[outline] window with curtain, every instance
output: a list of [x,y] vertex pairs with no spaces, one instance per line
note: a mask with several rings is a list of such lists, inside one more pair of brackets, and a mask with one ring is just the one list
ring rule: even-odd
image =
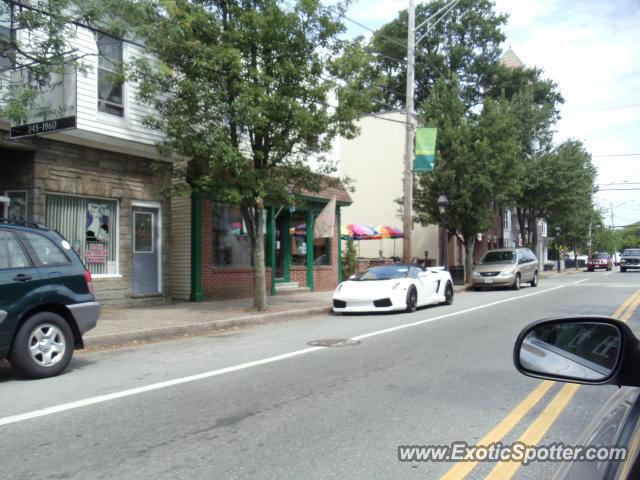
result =
[[48,227],[56,230],[67,239],[92,274],[118,274],[117,255],[118,243],[117,220],[118,200],[111,200],[55,195],[46,195],[46,222]]

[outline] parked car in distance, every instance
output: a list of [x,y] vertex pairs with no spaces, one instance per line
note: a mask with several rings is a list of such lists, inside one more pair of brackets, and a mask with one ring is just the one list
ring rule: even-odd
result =
[[67,241],[56,232],[34,224],[18,224],[0,219],[0,359],[6,358],[16,370],[28,378],[43,378],[58,375],[68,366],[75,348],[83,348],[82,335],[96,326],[100,313],[100,306],[93,296],[91,275]]
[[487,251],[475,266],[472,273],[472,282],[474,290],[478,290],[484,287],[494,287],[499,286],[506,287],[510,287],[516,290],[520,289],[522,283],[529,283],[533,288],[538,285],[539,276],[537,259],[533,252],[527,248],[505,248],[503,249],[496,249]]
[[624,250],[621,257],[620,262],[620,271],[625,273],[627,269],[640,269],[640,248],[630,248]]
[[452,304],[454,294],[453,283],[449,272],[441,268],[424,268],[420,265],[399,263],[372,267],[358,274],[339,284],[333,295],[333,311],[337,313],[346,312],[378,312],[400,310],[411,312],[415,311],[417,307],[434,304]]
[[640,373],[637,367],[640,362],[640,342],[626,323],[612,318],[596,316],[547,319],[535,322],[524,328],[518,336],[514,346],[513,359],[516,369],[525,375],[546,380],[593,385],[615,385],[620,386],[599,411],[592,411],[590,423],[576,444],[586,446],[615,446],[626,450],[626,459],[620,459],[562,463],[553,478],[558,480],[640,479],[640,443],[637,438],[640,427]]
[[611,256],[607,253],[594,253],[587,261],[587,271],[592,272],[596,269],[600,268],[605,269],[608,271],[611,271],[613,267],[613,261]]

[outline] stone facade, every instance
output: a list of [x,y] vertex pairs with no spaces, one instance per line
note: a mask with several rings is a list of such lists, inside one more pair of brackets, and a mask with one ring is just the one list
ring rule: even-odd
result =
[[0,193],[9,190],[28,190],[28,215],[30,221],[45,223],[46,194],[59,194],[117,200],[119,212],[118,225],[118,275],[94,275],[93,285],[97,300],[107,304],[129,304],[149,301],[149,298],[134,298],[132,291],[132,232],[133,228],[132,201],[149,201],[160,202],[162,230],[160,234],[162,249],[162,294],[154,300],[161,300],[170,298],[169,254],[170,248],[170,227],[169,204],[162,190],[171,183],[167,168],[166,173],[156,173],[153,160],[50,140],[45,138],[37,137],[15,141],[9,140],[6,132],[0,132]]

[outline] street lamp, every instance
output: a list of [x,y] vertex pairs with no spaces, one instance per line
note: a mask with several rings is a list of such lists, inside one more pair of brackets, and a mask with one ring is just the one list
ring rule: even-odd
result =
[[445,270],[448,270],[448,236],[445,222],[444,221],[444,215],[446,214],[447,208],[449,204],[448,198],[442,193],[438,198],[437,202],[438,208],[440,214],[443,219],[442,224],[444,236],[443,261],[442,262]]
[[559,274],[560,272],[561,265],[560,260],[560,249],[559,238],[561,230],[561,229],[558,225],[555,229],[556,233],[556,239],[555,237],[557,252],[558,256],[557,263],[557,270]]

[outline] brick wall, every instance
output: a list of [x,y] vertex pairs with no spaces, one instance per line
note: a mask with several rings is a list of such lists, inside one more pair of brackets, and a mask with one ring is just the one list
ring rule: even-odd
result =
[[[204,298],[211,299],[224,299],[252,297],[254,288],[253,269],[248,267],[213,267],[213,201],[204,199],[202,211],[201,262],[202,289]],[[267,267],[265,275],[267,296],[271,291],[271,268]]]

